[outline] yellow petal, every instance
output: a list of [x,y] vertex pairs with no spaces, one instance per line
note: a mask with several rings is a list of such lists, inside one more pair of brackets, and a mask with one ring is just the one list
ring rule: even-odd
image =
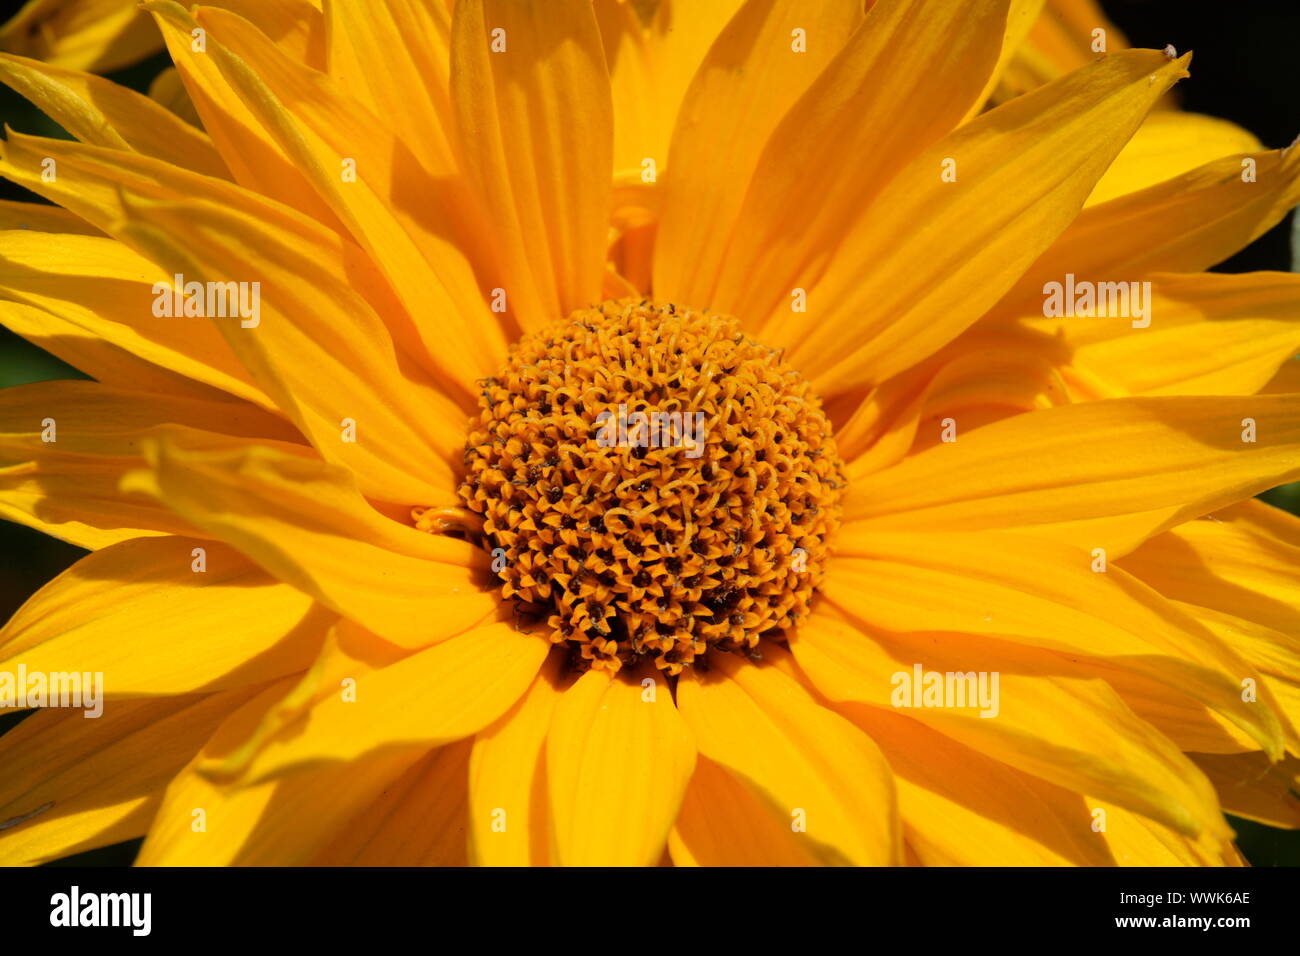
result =
[[[226,400],[221,392],[140,358],[127,349],[110,343],[91,329],[72,323],[71,316],[83,317],[88,311],[73,303],[51,303],[58,308],[58,313],[14,301],[0,301],[0,325],[54,355],[82,373],[107,386],[136,391],[162,397],[160,402],[172,397],[212,402]],[[271,405],[269,399],[264,399],[258,405]]]
[[323,71],[327,68],[327,42],[332,36],[326,22],[326,14],[336,12],[338,7],[354,8],[360,4],[330,4],[331,10],[322,13],[320,0],[222,0],[216,5],[251,22],[289,56],[314,70]]
[[295,62],[244,20],[221,10],[201,10],[198,22],[209,31],[209,54],[253,114],[345,224],[388,281],[414,323],[423,353],[418,353],[467,396],[476,395],[475,381],[498,370],[507,345],[500,327],[486,305],[491,292],[479,287],[469,255],[476,248],[470,238],[481,225],[463,198],[463,185],[444,170],[426,169],[404,140],[324,75]]
[[547,865],[549,852],[549,816],[544,745],[554,706],[562,694],[560,675],[566,657],[561,650],[553,650],[526,694],[512,709],[476,736],[469,768],[469,803],[470,857],[476,865],[512,866]]
[[197,766],[218,760],[241,743],[263,715],[278,702],[292,683],[292,679],[275,683],[229,716],[169,785],[137,859],[137,866],[305,865],[353,815],[374,804],[386,786],[401,776],[419,755],[377,755],[345,764],[310,770],[284,780],[244,787],[222,787],[198,773]]
[[1215,117],[1174,110],[1162,110],[1151,113],[1097,184],[1085,205],[1090,206],[1155,185],[1225,156],[1251,154],[1263,149],[1262,145],[1253,134],[1231,122]]
[[202,128],[202,122],[175,67],[168,66],[158,73],[151,82],[148,89],[149,98],[158,103],[184,121],[197,128]]
[[1049,656],[1005,642],[992,646],[960,634],[897,636],[866,632],[856,625],[825,611],[810,617],[790,639],[795,658],[816,687],[832,701],[860,703],[893,711],[895,693],[905,689],[899,674],[912,678],[918,664],[924,671],[963,673],[984,671],[998,674],[997,717],[983,718],[984,707],[908,707],[905,714],[987,756],[1071,791],[1097,794],[1194,837],[1203,834],[1211,843],[1229,838],[1211,784],[1171,742],[1135,715],[1104,681],[1062,675]]
[[608,80],[598,28],[589,0],[467,0],[456,5],[452,26],[451,94],[468,176],[477,184],[501,246],[509,312],[526,330],[600,301],[611,190],[612,112]]
[[[1250,665],[1156,592],[1114,565],[1098,574],[1094,553],[1027,536],[987,534],[906,535],[862,532],[850,524],[838,536],[835,570],[823,586],[828,598],[871,627],[896,632],[924,630],[1004,635],[1031,646],[1100,659],[1159,681],[1214,708],[1275,753],[1281,750],[1281,727],[1271,708],[1241,700],[1242,679],[1257,676]],[[871,594],[870,602],[859,607],[856,595]]]
[[180,5],[169,0],[154,0],[140,5],[151,13],[166,42],[168,51],[207,133],[237,182],[264,195],[272,197],[331,227],[340,227],[337,218],[286,153],[269,135],[223,74],[216,56],[210,55],[208,44],[216,41],[204,35],[201,50],[192,31],[199,27]]
[[168,429],[144,444],[152,468],[131,473],[123,489],[152,496],[208,533],[239,549],[276,577],[299,588],[339,613],[360,622],[381,636],[409,648],[427,645],[477,622],[497,606],[497,599],[482,590],[481,553],[467,542],[429,535],[384,517],[364,500],[347,472],[287,449],[231,440],[202,440]]
[[92,549],[149,532],[202,535],[187,521],[154,503],[130,499],[119,492],[118,484],[130,469],[143,465],[141,442],[143,435],[161,424],[186,432],[244,442],[257,435],[292,448],[293,428],[251,405],[134,392],[92,382],[60,381],[37,383],[0,390],[0,511],[8,518]]
[[212,691],[257,684],[308,668],[334,615],[314,609],[310,598],[288,585],[277,582],[232,549],[213,541],[169,536],[125,541],[83,558],[32,596],[0,631],[0,660],[8,670],[24,664],[29,672],[98,672],[105,675],[103,693],[107,699]]
[[642,669],[634,679],[590,669],[563,693],[551,716],[546,743],[546,774],[550,800],[552,862],[565,866],[648,866],[659,860],[695,763],[696,749],[686,725],[678,714],[666,679],[651,669]]
[[57,67],[20,57],[0,53],[0,81],[28,99],[77,139],[93,145],[135,151],[205,175],[228,178],[227,167],[206,135],[142,94],[91,74]]
[[1149,818],[1095,797],[1087,797],[1087,803],[1094,813],[1101,811],[1104,815],[1098,815],[1099,836],[1109,847],[1117,865],[1125,867],[1191,867],[1240,865],[1227,862],[1234,854],[1229,845],[1213,849],[1196,844],[1183,835]]
[[1261,753],[1235,755],[1193,754],[1192,758],[1215,785],[1225,809],[1232,814],[1279,828],[1300,829],[1300,760],[1289,755],[1281,763],[1273,764]]
[[763,800],[742,781],[708,758],[700,756],[667,843],[675,866],[800,867],[817,866],[818,862],[797,833],[768,809]]
[[185,765],[225,716],[249,696],[239,691],[221,694],[110,702],[99,718],[87,719],[80,709],[39,710],[0,738],[0,865],[31,865],[140,836],[147,830],[168,781]]
[[862,5],[851,0],[830,0],[812,6],[792,0],[748,0],[726,26],[704,58],[686,94],[674,130],[663,179],[662,217],[656,248],[653,285],[660,301],[671,301],[702,309],[710,307],[712,283],[763,149],[779,122],[841,49],[862,19]]
[[1188,275],[1157,273],[1150,275],[1149,326],[1142,328],[1122,319],[1077,317],[1024,320],[1022,324],[1067,347],[1069,364],[1110,387],[1113,394],[1184,395],[1243,395],[1257,393],[1300,348],[1300,276],[1290,273],[1260,272],[1235,275],[1208,273]]
[[859,704],[842,707],[841,712],[860,726],[880,747],[894,772],[906,840],[925,866],[1022,866],[1107,865],[1111,862],[1103,842],[1090,831],[1091,816],[1082,796],[1038,779],[984,755],[900,714]]
[[1140,534],[1130,527],[1108,529],[1109,521],[1095,521],[1060,534],[1086,548],[1104,547],[1113,559],[1152,534],[1300,476],[1300,404],[1289,396],[1120,398],[1053,408],[1007,418],[963,435],[958,421],[956,441],[942,443],[852,484],[845,506],[846,518],[868,519],[872,530],[966,530],[996,528],[1038,528],[1042,534],[1055,533],[1052,524],[1141,516]]
[[[252,785],[309,768],[348,762],[369,754],[407,754],[414,758],[429,749],[469,737],[493,722],[523,696],[540,668],[550,646],[541,634],[520,634],[511,622],[495,622],[467,631],[388,665],[369,669],[358,663],[352,688],[328,687],[300,720],[291,722],[261,746],[241,780]],[[209,775],[222,780],[239,765],[211,766]]]
[[[1016,283],[996,307],[998,315],[1041,315],[1044,284],[1051,281],[1063,282],[1067,272],[1078,281],[1134,280],[1149,271],[1198,272],[1224,261],[1277,223],[1300,199],[1300,150],[1271,150],[1220,159],[1173,178],[1093,206],[1083,211]],[[1242,164],[1248,160],[1253,164],[1248,171]]]
[[[1106,57],[1050,85],[991,110],[930,146],[906,166],[877,201],[862,210],[819,282],[808,291],[806,332],[774,324],[772,345],[788,345],[792,362],[817,371],[815,381],[823,395],[847,386],[880,381],[925,358],[975,322],[1012,287],[1039,254],[1069,225],[1092,187],[1157,97],[1186,73],[1187,57],[1173,62],[1154,51],[1128,51]],[[1082,136],[1091,144],[1086,151],[1075,146]],[[955,181],[946,181],[945,168],[955,173]]]
[[[450,54],[451,4],[438,0],[432,2],[361,0],[327,4],[328,73],[372,112],[409,138],[414,151],[429,167],[443,174],[456,168],[456,157],[450,134],[454,125],[450,94]],[[261,0],[244,0],[248,11],[236,11],[251,19]]]
[[[701,753],[747,783],[776,818],[802,835],[807,850],[821,862],[838,865],[895,865],[901,861],[901,834],[892,775],[885,760],[870,738],[842,717],[821,706],[800,684],[771,663],[757,663],[721,653],[710,660],[715,665],[708,673],[686,672],[678,683],[678,703]],[[764,660],[780,655],[773,649]]]
[[384,790],[383,794],[340,827],[333,841],[310,862],[315,866],[466,866],[468,829],[467,779],[471,741],[465,739],[438,749],[414,765]]
[[[26,136],[12,132],[4,145],[0,173],[82,216],[110,234],[125,235],[128,225],[147,226],[150,203],[212,203],[242,223],[254,223],[259,238],[243,254],[254,254],[264,245],[287,244],[308,257],[311,268],[345,280],[351,289],[398,330],[411,321],[374,264],[356,244],[288,206],[222,180],[205,177],[138,154],[49,139]],[[463,416],[449,400],[433,396],[429,412],[441,412],[459,433],[463,428]],[[41,175],[45,158],[56,161],[58,176],[51,180]],[[290,355],[277,355],[280,363],[289,362]],[[248,335],[234,341],[248,346]],[[294,318],[311,321],[298,311]],[[256,277],[239,281],[261,281]]]
[[399,353],[378,315],[343,277],[321,266],[309,247],[249,216],[205,203],[136,204],[122,234],[189,281],[258,283],[257,315],[214,320],[233,350],[326,459],[353,470],[367,495],[384,500],[437,504],[449,503],[455,482],[450,459],[464,441],[465,417],[434,380]]
[[0,230],[29,230],[42,233],[90,235],[103,235],[98,229],[69,211],[49,204],[24,202],[12,200],[0,200]]
[[[158,373],[142,380],[135,362],[113,374],[120,349],[162,368],[275,411],[274,404],[252,379],[213,322],[200,317],[159,317],[153,313],[161,291],[169,293],[174,278],[118,241],[101,236],[53,235],[26,231],[0,232],[0,287],[7,298],[45,311],[50,338],[68,337],[77,330],[117,348],[71,352],[78,359],[89,354],[92,367],[82,369],[109,384],[146,390],[161,377]],[[0,305],[0,322],[15,312],[10,305]]]
[[[975,101],[992,70],[1007,21],[1008,0],[983,0],[970,4],[928,4],[918,0],[880,0],[817,79],[790,108],[763,148],[730,234],[720,229],[708,241],[727,248],[717,277],[701,274],[694,281],[692,303],[711,304],[716,310],[743,317],[759,330],[765,321],[792,322],[791,290],[814,287],[835,248],[850,234],[858,214],[903,166],[957,125]],[[825,41],[815,36],[808,42],[819,46]],[[675,168],[667,172],[670,188]]]
[[653,159],[657,169],[666,163],[672,131],[685,93],[708,49],[737,10],[743,0],[659,0],[648,23],[643,24],[637,5],[619,0],[598,0],[594,3],[610,73],[611,93],[614,105],[614,168],[616,175],[633,171],[639,181],[645,158]]

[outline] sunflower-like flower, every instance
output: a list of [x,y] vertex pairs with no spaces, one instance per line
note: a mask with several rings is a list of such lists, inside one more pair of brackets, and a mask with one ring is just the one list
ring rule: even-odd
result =
[[[1189,67],[1176,52],[1112,49],[990,107],[1041,3],[824,0],[455,0],[182,6],[147,2],[202,126],[95,76],[9,54],[0,75],[81,142],[8,134],[0,173],[57,205],[5,204],[0,242],[0,320],[92,377],[0,391],[0,513],[91,551],[22,607],[0,635],[2,701],[40,707],[0,740],[0,860],[31,863],[144,835],[139,864],[1238,864],[1225,812],[1295,827],[1300,714],[1300,521],[1250,497],[1300,475],[1300,275],[1204,273],[1277,222],[1300,196],[1300,158],[1171,110],[1156,128],[1143,120]],[[33,699],[30,675],[102,675],[102,716]]]

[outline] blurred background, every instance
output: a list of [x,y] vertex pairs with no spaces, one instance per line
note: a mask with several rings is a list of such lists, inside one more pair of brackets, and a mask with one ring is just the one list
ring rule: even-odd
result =
[[[1177,86],[1183,109],[1229,119],[1251,131],[1268,147],[1285,147],[1300,134],[1300,59],[1294,46],[1300,41],[1300,2],[1293,0],[1241,0],[1232,4],[1191,4],[1178,0],[1104,0],[1102,8],[1133,46],[1159,49],[1171,43],[1180,53],[1193,49],[1192,76]],[[0,622],[6,621],[27,597],[84,553],[80,549],[0,519]],[[43,380],[85,377],[76,370],[0,328],[0,388]],[[1300,271],[1300,230],[1293,236],[1294,214],[1214,271],[1234,273],[1262,270]],[[1300,831],[1284,831],[1233,818],[1246,859],[1256,866],[1300,865]],[[11,90],[0,87],[0,121],[23,133],[65,137],[66,133]],[[162,52],[129,66],[103,72],[118,83],[143,92],[170,61]],[[140,841],[130,842],[68,858],[49,865],[127,865],[133,860]],[[1300,515],[1300,482],[1260,496],[1271,503]],[[42,201],[26,191],[0,179],[0,198]],[[0,715],[0,735],[22,719],[22,713]],[[18,7],[0,0],[0,22],[7,20]]]

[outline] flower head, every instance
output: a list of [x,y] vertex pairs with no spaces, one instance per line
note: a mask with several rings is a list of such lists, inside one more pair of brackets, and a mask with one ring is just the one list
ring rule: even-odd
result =
[[[25,863],[144,835],[140,863],[589,864],[1227,864],[1240,863],[1223,810],[1295,826],[1300,670],[1296,607],[1300,522],[1250,496],[1300,476],[1299,276],[1204,273],[1274,223],[1300,198],[1300,160],[1222,124],[1155,108],[1187,70],[1191,56],[1115,48],[1024,81],[1030,3],[970,2],[505,0],[198,6],[147,2],[188,95],[148,98],[68,67],[0,54],[0,78],[35,101],[80,142],[9,133],[0,173],[57,204],[0,208],[0,321],[93,377],[0,391],[0,513],[91,550],[19,611],[0,634],[0,671],[102,675],[103,717],[91,722],[51,701],[0,740],[0,858]],[[28,686],[0,682],[0,704],[31,703]]]

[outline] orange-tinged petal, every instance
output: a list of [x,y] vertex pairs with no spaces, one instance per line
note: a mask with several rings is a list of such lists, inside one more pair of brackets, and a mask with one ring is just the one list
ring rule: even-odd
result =
[[1090,206],[1155,185],[1225,156],[1252,154],[1264,148],[1258,139],[1247,130],[1221,118],[1174,110],[1158,110],[1149,115],[1095,187],[1086,204]]
[[740,779],[706,757],[699,756],[668,843],[673,863],[677,866],[802,867],[819,865],[816,857],[810,853],[802,836],[769,810],[762,799]]
[[[883,756],[870,739],[846,719],[823,707],[796,681],[773,664],[748,661],[721,653],[710,660],[715,666],[707,673],[685,672],[678,684],[678,704],[702,754],[745,781],[761,798],[770,813],[804,837],[806,849],[821,862],[839,865],[894,865],[901,862],[901,834],[892,775]],[[779,655],[774,649],[765,659]]]
[[598,29],[590,0],[466,0],[457,4],[452,22],[451,93],[467,174],[478,187],[502,250],[508,310],[528,330],[600,301],[611,190],[613,121],[608,78]]
[[471,743],[467,738],[440,748],[414,765],[384,790],[382,795],[339,828],[333,840],[310,862],[316,866],[467,866],[468,811],[467,780]]

